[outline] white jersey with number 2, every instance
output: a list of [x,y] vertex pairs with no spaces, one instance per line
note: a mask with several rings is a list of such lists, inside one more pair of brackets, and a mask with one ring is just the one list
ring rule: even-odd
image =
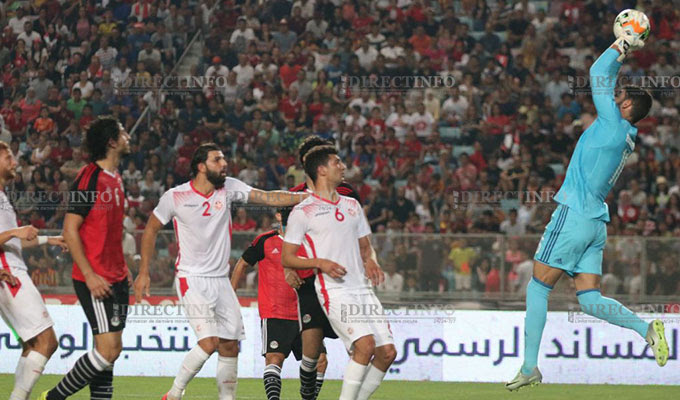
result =
[[222,277],[228,275],[230,267],[229,263],[231,243],[231,202],[246,202],[252,187],[239,180],[227,177],[223,188],[215,190],[211,195],[206,196],[196,190],[190,181],[169,190],[162,196],[157,207],[153,211],[155,216],[164,225],[172,220],[179,248],[176,263],[176,272],[179,277],[197,276],[210,277]]
[[340,195],[337,202],[332,202],[313,194],[294,207],[288,218],[284,241],[293,244],[300,245],[304,243],[308,253],[314,258],[328,259],[335,262],[345,268],[347,272],[342,278],[335,279],[324,273],[317,273],[322,291],[339,288],[351,290],[362,290],[370,288],[370,283],[365,276],[364,264],[360,252],[358,240],[371,234],[370,227],[359,202],[352,198]]

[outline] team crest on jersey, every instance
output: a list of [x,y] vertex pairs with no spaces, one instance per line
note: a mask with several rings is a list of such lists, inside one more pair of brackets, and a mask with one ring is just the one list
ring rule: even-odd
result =
[[277,349],[279,346],[278,342],[274,340],[270,342],[270,348],[273,349]]
[[305,314],[303,317],[303,323],[307,324],[308,323],[311,321],[311,315],[309,314]]
[[349,327],[347,330],[348,334],[351,335],[352,335],[354,331],[353,328]]
[[356,212],[354,208],[350,208],[348,211],[349,215],[353,217],[356,216]]
[[224,204],[222,203],[223,202],[219,200],[215,202],[214,206],[217,210],[221,210],[224,206]]

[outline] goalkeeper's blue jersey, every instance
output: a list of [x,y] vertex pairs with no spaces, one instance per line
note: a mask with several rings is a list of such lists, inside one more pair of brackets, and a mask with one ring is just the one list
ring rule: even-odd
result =
[[625,165],[627,158],[634,150],[637,129],[622,117],[614,99],[614,91],[617,75],[621,64],[616,60],[620,53],[610,48],[605,51],[590,68],[592,98],[598,114],[592,125],[583,133],[578,141],[567,170],[565,180],[555,198],[557,202],[588,218],[609,222],[609,213],[605,199],[617,180]]

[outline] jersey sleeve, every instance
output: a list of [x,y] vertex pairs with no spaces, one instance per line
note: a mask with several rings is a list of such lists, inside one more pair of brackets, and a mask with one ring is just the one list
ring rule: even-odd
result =
[[153,211],[153,213],[162,225],[166,225],[175,215],[175,211],[173,195],[173,191],[168,191],[162,195],[157,206]]
[[249,195],[253,188],[247,184],[235,178],[227,177],[225,180],[225,187],[231,200],[235,202],[247,203]]
[[242,257],[248,264],[252,266],[256,264],[264,258],[264,245],[267,238],[271,236],[267,235],[260,235],[254,240],[250,246],[246,249],[242,255]]
[[620,115],[614,97],[614,91],[616,84],[616,78],[619,70],[622,64],[616,60],[619,54],[615,49],[609,48],[602,54],[590,68],[590,82],[593,102],[598,114],[597,117],[608,121],[618,121]]
[[304,213],[302,209],[296,206],[290,214],[288,218],[288,224],[286,228],[285,236],[284,241],[292,244],[299,245],[303,242],[305,235],[307,232],[307,218]]
[[357,229],[357,234],[359,239],[369,235],[372,233],[371,230],[370,226],[364,212],[363,211],[360,206],[359,211],[360,209],[360,220]]
[[96,202],[98,197],[97,192],[97,185],[100,170],[92,165],[88,165],[82,169],[71,186],[69,194],[69,203],[67,209],[67,213],[76,214],[86,218]]

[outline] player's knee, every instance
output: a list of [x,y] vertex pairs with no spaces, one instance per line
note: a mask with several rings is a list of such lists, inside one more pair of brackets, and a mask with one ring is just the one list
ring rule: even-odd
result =
[[387,345],[389,346],[384,346],[379,353],[379,357],[380,357],[383,364],[387,365],[391,365],[397,357],[397,353],[396,348],[392,345]]
[[30,349],[38,352],[48,358],[57,350],[58,344],[54,330],[51,328],[44,331],[40,334],[32,341],[30,343]]
[[355,353],[358,353],[362,355],[373,355],[375,351],[375,341],[373,337],[369,335],[362,338],[356,341],[354,349]]
[[216,337],[208,337],[210,338],[205,338],[200,340],[198,343],[202,350],[206,352],[207,354],[211,355],[215,352],[217,351],[219,344],[219,339]]
[[104,359],[110,363],[114,363],[120,355],[122,351],[122,343],[113,343],[103,348],[97,348],[97,351]]
[[265,358],[268,365],[274,364],[280,367],[282,366],[284,361],[284,357],[283,354],[279,353],[267,353]]
[[58,347],[58,343],[54,334],[52,334],[46,339],[42,348],[43,351],[41,353],[47,357],[51,357],[56,351]]

